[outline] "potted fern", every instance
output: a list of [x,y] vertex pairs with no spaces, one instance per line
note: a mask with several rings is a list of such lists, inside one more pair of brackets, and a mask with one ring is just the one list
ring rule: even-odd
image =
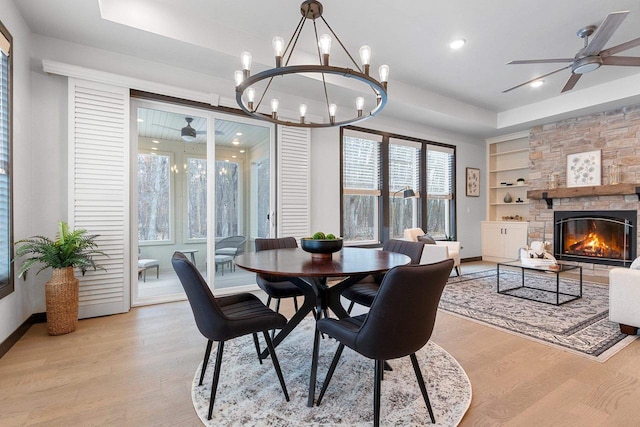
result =
[[52,268],[52,278],[45,285],[47,324],[49,335],[59,335],[72,332],[76,329],[78,320],[78,295],[79,283],[74,273],[75,268],[80,269],[83,274],[88,270],[105,269],[95,263],[93,257],[97,255],[107,255],[97,249],[95,239],[98,235],[89,235],[87,231],[83,229],[70,230],[68,224],[60,221],[55,241],[43,236],[36,236],[16,242],[16,257],[31,256],[22,264],[17,277],[26,277],[28,271],[37,264],[40,268],[36,274],[48,268]]

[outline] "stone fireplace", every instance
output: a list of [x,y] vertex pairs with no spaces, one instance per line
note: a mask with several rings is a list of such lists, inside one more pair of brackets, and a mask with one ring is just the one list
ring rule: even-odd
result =
[[[548,193],[547,198],[529,196],[529,241],[542,240],[553,242],[557,239],[556,216],[569,212],[581,214],[597,211],[632,211],[634,226],[627,241],[629,254],[620,256],[630,258],[638,255],[640,202],[637,189],[640,185],[640,104],[616,110],[569,119],[531,128],[529,138],[529,193]],[[585,152],[594,150],[601,150],[602,181],[600,186],[577,188],[567,188],[566,182],[567,155]],[[613,266],[627,265],[624,260],[613,263],[602,263],[603,257],[593,256],[588,258],[570,259],[580,263],[588,274],[606,277]],[[610,165],[618,165],[621,170],[621,184],[612,185],[606,172]],[[549,190],[548,176],[558,176],[557,190]],[[587,223],[578,229],[587,231],[591,225]],[[586,253],[590,251],[588,242],[584,242]],[[563,253],[559,255],[563,260],[566,255],[572,255]]]
[[636,229],[637,211],[554,211],[554,255],[556,259],[568,261],[585,262],[618,266],[629,266],[636,256]]

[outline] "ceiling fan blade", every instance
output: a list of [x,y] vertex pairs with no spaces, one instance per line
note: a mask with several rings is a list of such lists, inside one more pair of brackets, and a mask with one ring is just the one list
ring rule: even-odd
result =
[[567,65],[569,66],[563,67],[561,68],[541,76],[539,76],[535,78],[523,83],[508,89],[502,91],[502,93],[506,93],[517,88],[524,86],[531,83],[535,81],[551,75],[557,73],[566,69],[570,68],[572,65]]
[[208,132],[204,131],[197,130],[196,133],[197,134],[205,134]]
[[175,128],[170,127],[158,124],[154,124],[156,123],[152,124],[152,125],[157,127],[161,127],[172,130],[177,131],[181,131],[181,129]]
[[508,62],[507,65],[522,64],[526,64],[549,63],[560,63],[573,62],[575,58],[564,58],[560,59],[548,59],[526,60],[516,60]]
[[629,11],[621,11],[619,12],[615,12],[609,13],[598,29],[596,30],[595,34],[584,50],[583,55],[585,56],[596,55],[602,50],[613,34],[621,24],[626,17]]
[[640,45],[640,38],[637,38],[618,45],[605,50],[600,53],[601,58],[603,59],[607,57],[615,54],[632,48]]
[[578,81],[581,78],[582,74],[578,74],[572,73],[572,74],[567,82],[563,88],[561,92],[563,93],[572,89]]
[[610,56],[603,59],[603,65],[629,66],[640,66],[640,57],[634,57],[614,56]]

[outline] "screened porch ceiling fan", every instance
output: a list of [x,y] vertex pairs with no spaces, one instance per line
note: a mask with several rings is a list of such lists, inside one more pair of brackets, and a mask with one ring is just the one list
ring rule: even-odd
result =
[[181,139],[186,142],[192,142],[196,140],[197,135],[206,134],[205,130],[202,131],[194,129],[191,125],[193,118],[191,117],[185,117],[185,120],[188,124],[180,129],[167,126],[159,124],[153,124],[156,126],[165,128],[177,131],[179,131],[181,135]]
[[[564,70],[571,68],[571,75],[561,92],[572,90],[583,74],[594,71],[603,65],[622,66],[640,66],[640,57],[617,56],[613,55],[640,45],[640,37],[607,49],[603,49],[630,11],[610,12],[598,29],[593,25],[582,28],[577,31],[577,35],[584,39],[584,47],[572,58],[527,60],[518,60],[512,61],[506,64],[567,63],[569,61],[569,65],[530,80],[505,90],[501,93],[508,92]],[[595,33],[591,41],[588,37]]]

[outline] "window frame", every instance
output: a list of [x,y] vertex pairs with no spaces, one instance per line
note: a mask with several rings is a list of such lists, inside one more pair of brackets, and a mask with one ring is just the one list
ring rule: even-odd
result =
[[[170,214],[169,223],[169,239],[165,240],[140,240],[137,235],[138,246],[142,247],[147,246],[174,245],[176,240],[175,234],[175,202],[174,198],[175,178],[175,173],[170,167],[169,174],[169,216]],[[160,155],[168,157],[170,165],[176,165],[174,154],[168,151],[161,151],[146,149],[138,149],[136,154]],[[138,205],[137,210],[139,210],[139,196],[138,199]],[[136,218],[136,222],[140,219]],[[137,163],[137,157],[136,159],[136,165]],[[139,176],[139,171],[137,171],[137,172]],[[139,178],[138,180],[138,186],[139,184]]]
[[8,130],[7,134],[8,138],[6,142],[7,152],[7,163],[6,172],[8,184],[8,196],[6,200],[0,200],[0,203],[6,203],[8,219],[7,230],[7,260],[8,264],[7,279],[6,283],[0,283],[0,299],[14,292],[15,288],[14,265],[14,249],[13,210],[13,167],[12,163],[13,149],[13,46],[13,39],[11,34],[0,20],[0,32],[2,36],[8,43],[8,47],[7,58],[8,62],[7,67],[8,71],[7,98],[8,103],[7,114],[7,124]]
[[426,216],[428,195],[427,188],[427,151],[429,146],[441,147],[453,151],[452,173],[451,180],[452,194],[445,220],[449,225],[449,239],[457,240],[457,185],[456,181],[457,159],[456,146],[429,140],[353,126],[345,126],[340,128],[340,229],[342,235],[344,230],[344,184],[343,180],[344,166],[343,148],[345,132],[352,133],[357,132],[378,136],[381,140],[380,154],[381,158],[379,163],[381,178],[381,186],[378,207],[378,220],[377,225],[379,242],[368,243],[353,242],[352,244],[358,246],[379,246],[390,239],[390,209],[391,199],[389,169],[389,145],[392,139],[420,144],[419,188],[413,189],[418,197],[417,208],[418,224],[423,230],[427,230],[428,220]]

